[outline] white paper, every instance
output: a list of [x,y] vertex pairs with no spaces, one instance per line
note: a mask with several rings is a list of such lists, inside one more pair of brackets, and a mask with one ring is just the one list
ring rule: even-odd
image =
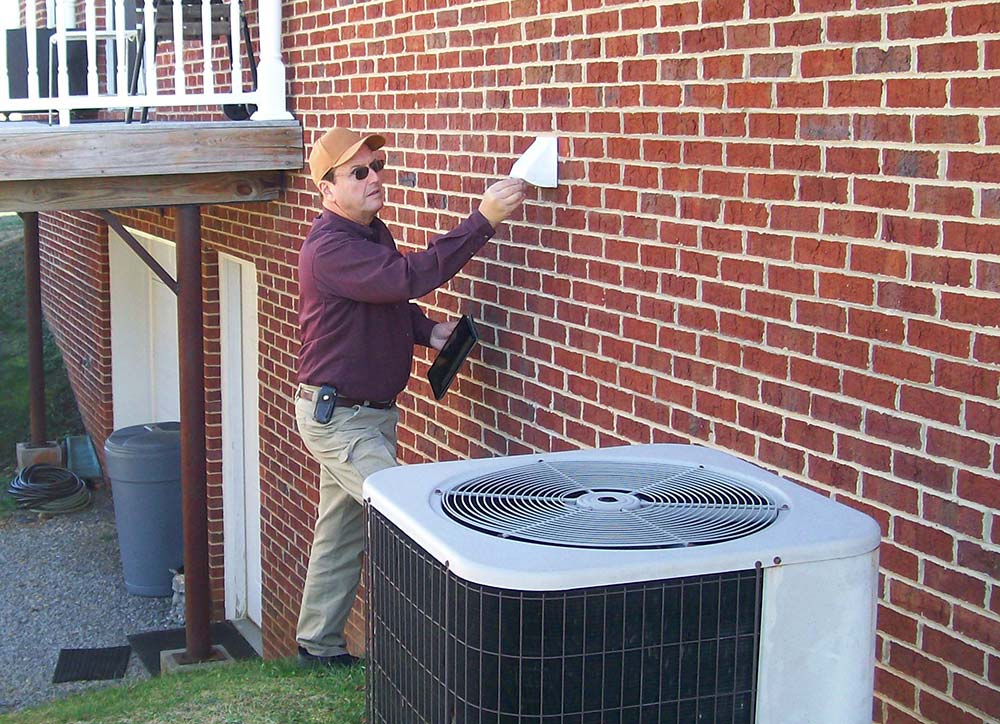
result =
[[557,188],[558,145],[556,136],[543,136],[537,138],[532,144],[515,162],[510,173],[511,177],[522,179],[537,187],[552,188]]

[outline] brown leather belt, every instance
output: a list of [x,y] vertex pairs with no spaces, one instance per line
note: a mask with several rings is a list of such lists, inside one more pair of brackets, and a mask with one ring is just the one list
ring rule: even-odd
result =
[[[365,400],[345,397],[338,395],[336,399],[337,406],[346,406],[350,407],[357,406],[369,407],[373,409],[391,409],[395,404],[395,398],[386,401],[372,400]],[[315,400],[316,393],[313,389],[308,389],[300,385],[297,392],[298,397],[310,401]]]

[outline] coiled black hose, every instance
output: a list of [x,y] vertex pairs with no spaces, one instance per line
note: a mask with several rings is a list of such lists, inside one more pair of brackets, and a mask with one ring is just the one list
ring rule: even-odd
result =
[[22,469],[9,484],[7,491],[15,500],[18,507],[36,512],[53,513],[68,513],[84,509],[90,505],[92,496],[90,491],[79,477],[65,468],[48,464],[35,464]]

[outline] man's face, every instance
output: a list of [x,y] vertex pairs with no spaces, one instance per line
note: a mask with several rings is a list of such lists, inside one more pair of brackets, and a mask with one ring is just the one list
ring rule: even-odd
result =
[[[378,158],[372,150],[363,145],[349,161],[333,170],[334,181],[322,180],[319,185],[324,207],[344,217],[363,225],[369,225],[384,205],[384,197],[382,183],[378,173],[368,166]],[[359,181],[354,174],[357,169],[367,169],[367,176]]]

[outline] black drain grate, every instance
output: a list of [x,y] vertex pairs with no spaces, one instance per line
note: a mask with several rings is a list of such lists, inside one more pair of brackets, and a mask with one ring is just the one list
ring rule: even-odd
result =
[[122,678],[126,671],[131,653],[131,646],[82,649],[61,649],[52,681],[54,684],[74,681],[87,681],[106,680]]

